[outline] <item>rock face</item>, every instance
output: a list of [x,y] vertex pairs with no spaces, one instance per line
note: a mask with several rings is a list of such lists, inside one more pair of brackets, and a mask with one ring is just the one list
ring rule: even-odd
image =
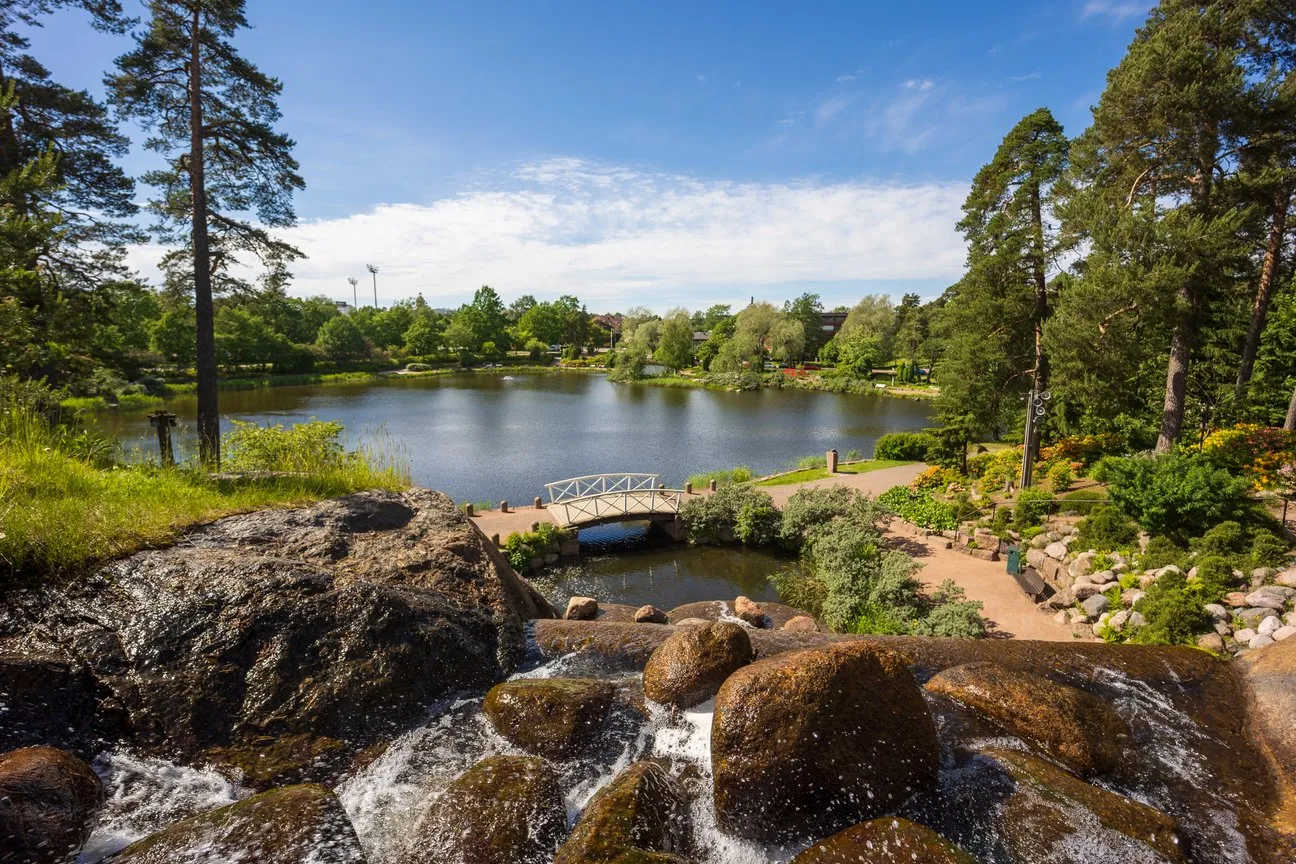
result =
[[723,831],[766,842],[824,834],[893,809],[911,795],[935,782],[939,759],[935,727],[920,691],[899,656],[862,643],[846,642],[785,654],[744,667],[729,677],[716,696],[711,743],[716,818]]
[[120,721],[120,729],[135,747],[173,757],[195,758],[210,748],[235,747],[265,735],[318,734],[362,747],[418,720],[431,700],[452,690],[485,685],[502,677],[525,655],[524,621],[554,613],[443,494],[415,488],[401,494],[379,491],[351,495],[304,509],[271,511],[227,518],[196,529],[171,548],[142,552],[110,565],[43,610],[14,647],[24,651],[44,648],[86,668],[103,700],[103,715]]
[[1125,723],[1107,703],[1090,694],[1073,687],[1056,683],[1040,675],[989,663],[973,663],[947,669],[932,678],[925,686],[929,692],[947,696],[975,710],[1012,734],[1038,744],[1049,754],[1074,771],[1083,775],[1106,773],[1116,767],[1129,732]]
[[434,860],[448,864],[544,864],[549,861],[567,829],[567,813],[557,775],[545,761],[536,757],[496,756],[485,759],[455,780],[416,824],[409,860]]
[[127,847],[111,860],[116,864],[221,864],[234,861],[267,864],[365,864],[362,850],[343,808],[331,791],[315,784],[302,784],[269,791],[217,810],[183,820]]
[[13,751],[0,756],[0,851],[0,860],[43,864],[70,860],[89,836],[91,818],[104,799],[104,790],[101,782],[90,766],[70,754],[52,747],[34,746]]
[[764,611],[761,606],[746,596],[741,595],[734,600],[734,613],[738,618],[755,627],[766,627],[768,622]]
[[[1086,783],[1044,760],[1013,750],[989,750],[986,754],[1012,778],[1015,789],[1001,805],[1000,836],[1017,860],[1030,862],[1064,860],[1184,862],[1175,820],[1156,809]],[[1083,859],[1075,858],[1075,849],[1084,849]]]
[[974,858],[929,829],[899,817],[884,817],[855,825],[814,844],[793,858],[791,864],[916,864],[978,864]]
[[645,695],[657,702],[681,708],[687,708],[710,699],[732,673],[751,662],[753,653],[750,639],[742,626],[727,622],[685,628],[671,636],[654,651],[644,671],[643,682]]
[[1276,768],[1282,787],[1282,798],[1277,823],[1291,834],[1296,834],[1296,639],[1287,639],[1262,651],[1248,655],[1240,661],[1248,694],[1250,722],[1253,736],[1259,741]]
[[0,707],[4,711],[0,729],[0,752],[40,744],[50,745],[68,749],[87,759],[97,750],[102,731],[97,717],[92,678],[84,668],[62,656],[43,655],[33,652],[0,653]]
[[498,732],[516,746],[538,755],[559,758],[574,754],[591,741],[609,715],[615,690],[609,682],[593,679],[548,678],[515,680],[498,684],[489,691],[483,703],[483,711]]
[[668,622],[666,614],[656,607],[651,605],[644,605],[635,611],[633,620],[637,623],[664,624]]
[[684,862],[676,853],[685,852],[689,834],[687,802],[680,786],[660,764],[643,760],[629,767],[595,795],[585,809],[569,837],[553,859],[553,864],[610,864],[615,861],[626,864]]

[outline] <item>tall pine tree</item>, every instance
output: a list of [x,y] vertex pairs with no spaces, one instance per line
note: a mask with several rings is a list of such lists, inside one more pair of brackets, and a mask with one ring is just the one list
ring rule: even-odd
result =
[[267,229],[294,225],[293,192],[305,186],[291,152],[295,142],[273,128],[280,115],[276,100],[283,86],[237,53],[231,39],[247,25],[244,0],[148,0],[145,28],[137,37],[136,49],[117,59],[118,73],[107,79],[113,103],[124,116],[137,120],[153,132],[146,145],[166,158],[167,168],[151,172],[143,179],[160,193],[151,203],[162,241],[177,247],[164,259],[163,266],[191,283],[195,301],[198,426],[201,461],[216,468],[220,459],[220,434],[217,395],[217,362],[214,340],[213,291],[247,288],[232,269],[250,254],[271,270],[281,270],[301,253],[271,236]]

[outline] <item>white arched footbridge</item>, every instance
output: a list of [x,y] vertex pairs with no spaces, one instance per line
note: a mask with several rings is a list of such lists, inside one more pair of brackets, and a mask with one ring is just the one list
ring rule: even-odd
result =
[[616,473],[588,475],[546,484],[550,499],[547,509],[551,517],[560,527],[578,529],[613,522],[633,520],[675,521],[686,494],[683,490],[661,488],[660,475],[643,473]]

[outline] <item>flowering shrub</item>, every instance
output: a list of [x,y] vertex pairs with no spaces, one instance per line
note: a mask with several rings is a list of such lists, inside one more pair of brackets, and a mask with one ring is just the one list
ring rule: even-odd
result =
[[925,491],[946,491],[952,484],[957,485],[962,478],[956,471],[938,466],[932,466],[915,478],[911,484],[912,488]]
[[980,487],[983,491],[992,492],[1004,488],[1008,482],[1017,482],[1020,476],[1023,451],[1022,447],[1014,447],[977,455],[968,460],[968,475],[980,479]]
[[1060,439],[1053,444],[1040,449],[1040,463],[1059,461],[1074,463],[1081,463],[1081,467],[1087,466],[1101,457],[1107,455],[1118,455],[1124,451],[1127,443],[1122,436],[1112,433],[1095,434],[1071,436]]
[[1202,452],[1214,465],[1246,477],[1256,489],[1289,488],[1294,469],[1286,467],[1296,463],[1296,432],[1250,424],[1239,424],[1232,427],[1214,431],[1203,441]]

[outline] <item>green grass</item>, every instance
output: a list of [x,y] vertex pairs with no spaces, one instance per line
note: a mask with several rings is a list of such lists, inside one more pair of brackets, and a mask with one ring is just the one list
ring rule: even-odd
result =
[[167,401],[163,397],[144,394],[125,394],[118,397],[117,404],[110,404],[103,396],[87,397],[70,397],[60,401],[60,407],[73,411],[81,411],[98,412],[114,410],[131,411],[142,411],[161,407]]
[[718,470],[690,475],[688,482],[698,491],[708,488],[709,484],[712,479],[716,480],[718,489],[735,484],[747,482],[753,479],[753,473],[748,466],[738,466],[734,468]]
[[267,508],[300,506],[367,488],[401,489],[409,485],[407,473],[391,461],[367,452],[346,452],[340,444],[341,424],[307,423],[290,429],[239,424],[226,438],[226,470],[251,472],[246,476],[212,476],[191,466],[165,468],[155,464],[122,464],[111,446],[91,433],[52,426],[27,409],[11,407],[0,413],[0,584],[72,578],[101,563],[144,548],[168,543],[186,528],[227,515]]
[[[756,485],[761,486],[776,486],[807,482],[826,478],[830,476],[825,467],[803,469],[758,481]],[[871,460],[838,465],[838,474],[860,474],[913,463],[894,460]]]
[[902,460],[869,460],[867,461],[839,465],[837,473],[855,474],[868,473],[874,471],[898,467],[915,463]]

